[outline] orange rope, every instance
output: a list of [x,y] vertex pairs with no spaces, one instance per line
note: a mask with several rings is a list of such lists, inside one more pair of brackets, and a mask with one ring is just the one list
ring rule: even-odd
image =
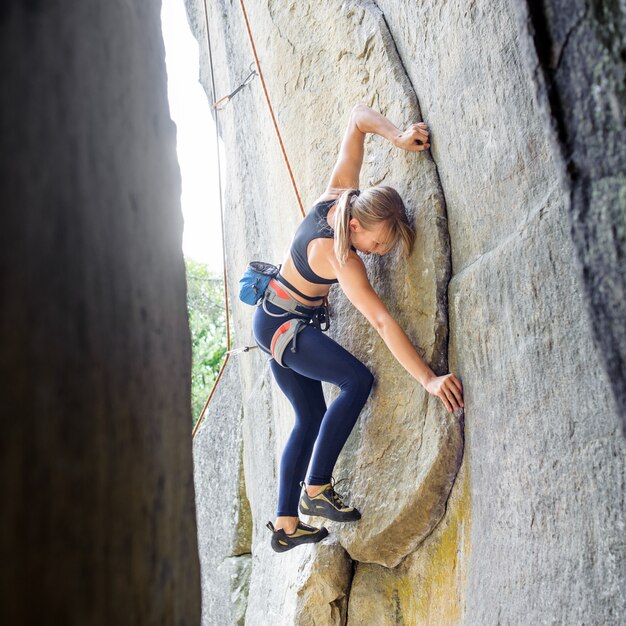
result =
[[296,183],[286,152],[278,126],[267,90],[263,74],[261,68],[256,48],[250,27],[244,3],[244,0],[240,0],[240,3],[245,21],[247,30],[262,86],[265,97],[267,102],[274,127],[281,149],[285,163],[287,167],[298,203],[301,214],[304,219],[305,212]]
[[[205,416],[208,407],[215,393],[218,384],[223,374],[231,353],[236,351],[231,350],[230,321],[228,302],[227,271],[226,264],[224,218],[221,179],[221,166],[219,146],[219,129],[218,110],[216,106],[215,111],[216,145],[217,149],[218,173],[218,181],[220,204],[221,228],[223,255],[223,271],[227,344],[226,356],[213,386],[192,433],[192,438],[195,436]],[[245,8],[244,1],[240,0],[240,2],[259,75],[274,127],[290,177],[302,217],[306,216],[297,186],[286,152],[267,90]],[[214,77],[214,71],[210,38],[207,1],[203,0],[207,41],[211,71],[211,81],[213,102],[216,102],[216,91]]]

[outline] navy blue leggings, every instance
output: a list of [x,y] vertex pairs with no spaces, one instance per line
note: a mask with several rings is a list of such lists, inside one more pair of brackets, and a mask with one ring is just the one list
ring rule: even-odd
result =
[[[318,485],[329,483],[335,463],[369,395],[373,382],[373,376],[366,366],[338,344],[313,326],[308,326],[297,336],[297,349],[294,354],[289,345],[284,353],[283,362],[287,367],[283,368],[270,358],[270,366],[276,382],[292,404],[295,414],[295,424],[286,444],[281,459],[277,516],[297,516],[301,484],[309,467],[307,484]],[[257,307],[253,322],[254,339],[266,353],[275,330],[291,316],[271,318],[261,307]],[[327,409],[322,390],[321,380],[336,385],[341,390],[338,396]],[[282,313],[282,310],[267,302],[265,306],[272,313]]]

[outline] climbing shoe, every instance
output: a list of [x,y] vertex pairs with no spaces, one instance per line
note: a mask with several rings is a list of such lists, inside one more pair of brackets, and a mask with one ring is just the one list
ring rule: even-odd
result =
[[334,481],[324,486],[324,489],[317,495],[312,497],[307,494],[306,489],[306,485],[303,481],[300,484],[304,491],[299,503],[299,511],[306,515],[323,517],[334,521],[343,522],[357,521],[361,518],[361,514],[356,508],[348,506],[343,502],[341,496],[334,491],[335,484]]
[[318,529],[299,521],[295,531],[291,534],[287,534],[283,529],[276,530],[271,522],[268,522],[266,526],[272,533],[271,546],[275,552],[285,552],[299,545],[309,543],[316,543],[328,536],[328,530],[324,527]]

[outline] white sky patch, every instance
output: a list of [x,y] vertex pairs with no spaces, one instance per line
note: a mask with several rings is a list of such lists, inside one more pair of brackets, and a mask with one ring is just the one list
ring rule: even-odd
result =
[[[182,180],[182,191],[181,202],[184,220],[183,251],[186,258],[208,263],[213,271],[221,273],[223,265],[220,217],[218,175],[215,135],[215,128],[208,99],[199,82],[199,59],[198,45],[190,30],[183,0],[163,0],[161,18],[166,54],[166,62],[168,78],[168,94],[171,116],[177,127],[177,151]],[[224,183],[224,163],[222,159],[222,175]]]

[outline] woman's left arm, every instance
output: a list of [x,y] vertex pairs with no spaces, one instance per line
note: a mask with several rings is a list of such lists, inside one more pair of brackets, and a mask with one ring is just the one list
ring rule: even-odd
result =
[[449,412],[463,407],[463,393],[461,381],[452,373],[441,376],[437,376],[419,354],[403,330],[391,315],[369,283],[363,262],[356,254],[352,253],[344,265],[336,264],[335,269],[340,286],[350,301],[366,318],[377,331],[395,358],[426,390],[429,394],[439,397]]

